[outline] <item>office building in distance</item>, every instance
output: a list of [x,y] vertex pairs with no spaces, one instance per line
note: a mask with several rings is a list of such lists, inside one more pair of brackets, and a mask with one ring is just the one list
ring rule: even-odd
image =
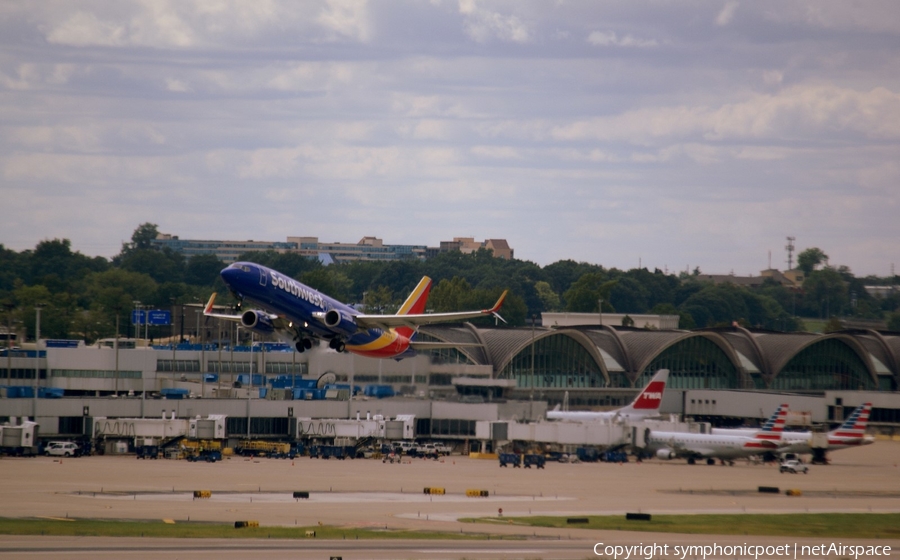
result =
[[166,249],[183,254],[188,258],[199,255],[213,255],[227,264],[233,263],[244,253],[274,251],[280,253],[294,253],[318,259],[325,264],[362,261],[424,260],[440,253],[456,250],[468,254],[483,248],[493,251],[495,257],[511,259],[514,253],[505,239],[491,239],[481,242],[469,237],[457,237],[450,241],[441,241],[439,248],[430,248],[425,245],[394,245],[384,244],[381,238],[366,236],[356,243],[322,242],[316,237],[289,237],[283,242],[270,241],[198,240],[184,240],[175,235],[161,233],[151,242],[153,247],[161,250]]

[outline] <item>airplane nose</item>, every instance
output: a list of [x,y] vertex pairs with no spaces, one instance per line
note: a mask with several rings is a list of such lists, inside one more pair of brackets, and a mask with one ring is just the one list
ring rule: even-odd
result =
[[242,272],[239,268],[233,267],[227,267],[220,272],[220,275],[225,283],[231,285],[239,278]]

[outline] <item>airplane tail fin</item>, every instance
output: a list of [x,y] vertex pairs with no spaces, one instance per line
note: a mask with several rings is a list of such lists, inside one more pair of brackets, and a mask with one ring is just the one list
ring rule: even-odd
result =
[[669,369],[660,369],[655,374],[647,385],[630,405],[620,410],[623,413],[640,413],[650,415],[657,413],[661,404],[663,394],[666,386],[669,373]]
[[840,427],[830,433],[839,437],[855,437],[862,438],[865,434],[872,406],[871,403],[866,403],[856,408]]
[[783,432],[785,427],[786,419],[789,408],[789,404],[781,404],[764,424],[761,430],[767,432]]
[[781,435],[784,431],[787,415],[789,408],[789,404],[781,404],[764,424],[760,431],[756,432],[755,439],[777,441],[781,441]]
[[[431,279],[426,275],[418,284],[401,306],[397,312],[398,315],[409,315],[424,314],[432,283]],[[398,333],[408,338],[414,333],[414,328],[402,326],[395,329]]]
[[214,304],[217,294],[218,293],[213,292],[204,309],[204,315],[208,315],[212,313]]

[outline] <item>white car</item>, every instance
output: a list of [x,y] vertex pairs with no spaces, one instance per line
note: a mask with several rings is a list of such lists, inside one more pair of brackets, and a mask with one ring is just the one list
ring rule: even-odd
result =
[[789,472],[795,474],[799,473],[808,474],[808,466],[796,460],[789,460],[782,463],[779,469],[781,473]]
[[50,442],[45,449],[45,454],[48,456],[56,456],[71,457],[76,455],[79,449],[78,445],[72,442]]

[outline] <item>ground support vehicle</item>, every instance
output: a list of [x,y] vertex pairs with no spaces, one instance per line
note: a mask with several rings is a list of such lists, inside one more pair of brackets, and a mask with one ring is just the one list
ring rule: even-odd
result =
[[189,449],[185,451],[186,455],[186,461],[193,462],[203,461],[212,463],[217,462],[222,460],[222,454],[220,450],[214,449]]
[[158,459],[160,451],[159,446],[155,445],[144,445],[136,448],[136,459]]
[[79,455],[79,446],[73,442],[65,441],[55,441],[45,445],[45,454],[48,456],[52,456],[71,457]]
[[534,466],[538,469],[544,469],[545,467],[546,458],[542,455],[538,454],[526,454],[524,457],[524,468],[530,468]]
[[242,440],[234,449],[234,453],[245,457],[252,456],[257,457],[280,458],[289,458],[291,451],[291,445],[287,443],[256,440]]
[[510,465],[517,468],[521,468],[521,455],[514,453],[500,453],[499,456],[500,467],[506,467]]
[[788,472],[794,474],[802,473],[804,474],[808,474],[808,466],[796,460],[789,460],[782,463],[779,468],[779,473],[784,473]]

